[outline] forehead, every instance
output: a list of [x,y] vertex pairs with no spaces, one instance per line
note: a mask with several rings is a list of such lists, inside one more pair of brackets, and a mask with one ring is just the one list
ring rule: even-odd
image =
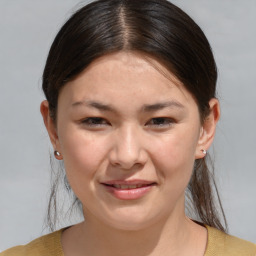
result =
[[101,57],[93,62],[79,75],[72,81],[66,84],[63,90],[69,95],[70,100],[74,101],[83,100],[84,97],[102,100],[116,100],[121,97],[123,98],[132,97],[138,101],[148,101],[165,100],[170,97],[174,97],[182,99],[184,101],[191,101],[192,97],[179,80],[159,62],[147,56],[141,54],[130,52],[118,52]]

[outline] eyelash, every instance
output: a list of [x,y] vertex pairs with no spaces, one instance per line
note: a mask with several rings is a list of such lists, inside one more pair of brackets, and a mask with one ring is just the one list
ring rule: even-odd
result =
[[[157,118],[153,118],[149,120],[146,124],[146,126],[160,128],[167,128],[173,125],[175,122],[176,121],[171,118],[163,117],[159,117]],[[82,121],[81,123],[86,125],[90,127],[99,127],[107,125],[110,125],[110,123],[106,120],[104,118],[98,117],[89,117]]]
[[[159,117],[157,118],[153,118],[148,122],[147,123],[148,126],[152,126],[158,128],[167,128],[173,125],[176,122],[171,118],[163,117]],[[154,122],[156,121],[157,123]],[[153,125],[152,123],[153,121]]]
[[88,117],[90,118],[86,118],[84,121],[83,119],[81,123],[86,125],[90,127],[100,127],[105,125],[109,125],[109,124],[105,119],[98,117]]

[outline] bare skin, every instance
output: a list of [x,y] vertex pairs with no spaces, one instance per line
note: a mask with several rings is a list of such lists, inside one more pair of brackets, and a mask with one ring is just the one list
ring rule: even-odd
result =
[[[170,256],[204,255],[207,242],[207,230],[189,219],[185,215],[184,193],[191,176],[195,159],[204,158],[203,150],[207,150],[213,141],[216,125],[220,114],[218,101],[212,98],[209,103],[211,112],[202,125],[197,105],[193,97],[177,79],[157,62],[134,53],[120,52],[102,57],[94,62],[74,80],[65,85],[60,93],[58,101],[57,127],[51,119],[47,101],[42,102],[41,110],[53,147],[61,153],[59,159],[63,159],[68,179],[72,189],[83,205],[85,221],[65,230],[62,235],[62,243],[65,256],[107,255]],[[147,183],[148,188],[145,193],[138,189],[132,196],[118,183],[131,182],[140,187],[142,182]]]
[[[84,223],[79,224],[63,232],[62,240],[63,248],[66,256],[72,255],[76,256],[85,255],[115,255],[126,256],[130,255],[147,256],[157,256],[162,255],[171,256],[186,255],[197,256],[204,255],[207,242],[207,232],[205,228],[198,225],[187,219],[183,229],[174,225],[172,230],[165,230],[168,228],[163,224],[152,227],[148,230],[143,230],[139,232],[125,232],[114,230],[111,231],[109,228],[104,229],[101,225],[99,229],[90,228]],[[91,239],[92,236],[97,239]]]

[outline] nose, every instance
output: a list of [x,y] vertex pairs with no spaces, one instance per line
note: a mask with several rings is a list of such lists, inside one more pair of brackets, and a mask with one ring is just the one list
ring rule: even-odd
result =
[[131,127],[127,126],[128,127],[124,127],[117,132],[116,133],[113,139],[113,146],[109,154],[110,162],[113,165],[126,170],[130,170],[135,166],[144,166],[148,158],[147,153],[145,146],[143,142],[143,135],[139,133],[135,127]]

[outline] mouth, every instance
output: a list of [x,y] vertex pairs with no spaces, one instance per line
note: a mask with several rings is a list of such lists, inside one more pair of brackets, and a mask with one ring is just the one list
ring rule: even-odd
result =
[[156,185],[156,183],[142,184],[109,184],[103,183],[104,185],[118,189],[123,190],[128,190],[141,188],[149,186]]
[[144,196],[150,192],[155,185],[156,187],[157,183],[155,182],[146,181],[138,180],[134,180],[130,181],[110,181],[102,183],[101,183],[106,189],[106,191],[116,198],[122,200],[131,200],[138,199]]

